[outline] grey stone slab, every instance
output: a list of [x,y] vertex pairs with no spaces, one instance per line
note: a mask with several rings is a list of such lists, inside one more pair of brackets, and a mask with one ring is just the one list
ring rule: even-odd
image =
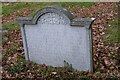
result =
[[72,65],[72,68],[82,71],[93,71],[92,50],[92,46],[91,29],[92,23],[94,19],[90,18],[75,18],[70,12],[63,8],[55,5],[56,6],[50,6],[39,11],[31,18],[21,18],[17,19],[21,24],[21,28],[23,39],[24,48],[26,60],[29,60],[37,63],[42,64],[50,65],[55,67],[59,66],[60,67],[66,66],[71,67]]

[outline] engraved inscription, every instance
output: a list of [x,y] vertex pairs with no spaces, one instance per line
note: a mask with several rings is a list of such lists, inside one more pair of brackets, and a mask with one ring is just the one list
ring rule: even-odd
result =
[[[38,23],[43,24],[59,24],[66,25],[70,23],[69,19],[65,16],[62,16],[55,13],[47,13],[45,14],[39,18]],[[65,17],[66,17],[66,18],[65,19]]]

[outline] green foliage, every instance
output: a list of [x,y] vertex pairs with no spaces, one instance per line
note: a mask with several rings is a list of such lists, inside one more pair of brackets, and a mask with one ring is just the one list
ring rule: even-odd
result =
[[14,73],[19,73],[19,70],[15,67],[13,67],[9,66],[8,69],[9,72]]
[[120,43],[120,15],[118,15],[118,40]]
[[[5,44],[7,40],[8,39],[4,36],[3,35],[2,33],[2,45],[6,45]],[[1,35],[1,34],[0,33],[0,35]],[[0,42],[0,44],[1,44],[1,43]]]
[[55,69],[51,66],[48,66],[47,69],[49,71],[53,71]]
[[14,65],[16,66],[11,66],[7,67],[7,70],[10,72],[15,74],[16,73],[21,74],[19,73],[24,72],[24,70],[31,70],[32,69],[31,65],[27,66],[29,65],[26,65],[26,60],[23,58],[19,57],[17,60],[17,64]]
[[29,7],[32,3],[23,2],[19,2],[17,3],[13,3],[10,5],[6,5],[2,4],[2,14],[5,15],[9,15],[17,11],[18,10],[20,10],[26,7]]
[[23,58],[19,57],[17,60],[20,65],[21,61],[23,64],[26,60]]
[[13,21],[6,23],[2,25],[2,29],[5,30],[19,30],[20,29],[20,25],[17,23],[19,22]]
[[42,75],[46,75],[47,71],[44,69],[40,70],[39,69],[39,73]]
[[91,2],[66,2],[62,5],[65,6],[73,6],[77,5],[83,7],[84,6],[85,7],[89,7],[95,5],[95,3]]
[[17,51],[17,48],[20,47],[16,44],[14,44],[10,45],[11,46],[7,49],[6,50],[6,54],[11,54]]
[[115,18],[115,19],[109,21],[108,23],[110,26],[108,29],[107,27],[106,34],[104,37],[105,42],[106,41],[113,42],[120,42],[120,40],[118,40],[120,37],[119,33],[120,35],[120,31],[117,30],[119,30],[118,19],[119,18]]
[[102,75],[101,72],[96,72],[96,76],[99,77],[103,76]]
[[118,6],[114,7],[113,8],[114,11],[118,11]]
[[[118,17],[117,15],[115,19],[114,17],[114,19],[109,21],[108,24],[111,25],[108,29],[107,27],[106,33],[108,34],[106,34],[104,39],[107,41],[112,42],[116,42],[120,43],[120,26],[119,28],[120,24],[120,19],[119,18],[120,16],[118,14]],[[114,11],[118,11],[118,7],[119,6],[113,8]]]
[[8,71],[12,73],[18,73],[18,74],[22,72],[24,69],[29,69],[27,68],[31,66],[26,66],[24,65],[25,61],[25,59],[21,58],[19,58],[17,59],[18,63],[14,65],[17,65],[13,67],[9,66],[8,69]]

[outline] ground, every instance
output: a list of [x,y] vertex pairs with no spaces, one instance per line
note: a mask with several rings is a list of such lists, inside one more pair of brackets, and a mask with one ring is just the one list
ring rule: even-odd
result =
[[[109,78],[114,78],[115,80],[120,79],[120,74],[119,63],[120,58],[118,55],[120,54],[118,51],[120,43],[118,38],[120,37],[118,29],[118,12],[117,8],[118,3],[8,3],[7,5],[3,3],[3,18],[2,22],[3,24],[2,28],[5,30],[9,30],[8,31],[3,33],[2,46],[3,47],[2,52],[3,57],[2,62],[3,71],[2,72],[2,77],[5,78],[32,78],[49,79],[53,79],[57,78],[65,80],[70,79],[75,80],[80,78],[93,79],[93,78],[97,80],[97,78],[107,79],[109,80]],[[39,65],[35,63],[27,61],[26,63],[24,56],[24,51],[22,41],[21,32],[19,26],[19,25],[15,20],[16,18],[26,16],[30,16],[34,14],[38,9],[36,8],[42,8],[52,4],[60,4],[69,10],[72,11],[75,16],[85,18],[87,17],[92,18],[90,17],[96,18],[92,26],[93,34],[93,58],[94,68],[94,72],[92,73],[85,71],[79,71],[73,70],[67,67],[57,67],[47,66],[44,64]]]

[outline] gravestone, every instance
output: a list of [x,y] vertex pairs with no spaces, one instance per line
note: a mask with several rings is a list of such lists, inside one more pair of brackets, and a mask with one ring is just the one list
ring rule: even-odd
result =
[[22,33],[25,56],[26,60],[29,60],[35,62],[39,64],[44,64],[56,67],[61,67],[66,66],[71,67],[77,70],[84,71],[93,71],[92,51],[92,47],[91,30],[92,23],[94,20],[94,18],[82,18],[74,17],[70,12],[63,8],[59,6],[53,5],[55,6],[50,6],[41,10],[38,11],[33,17],[27,18],[25,17],[17,19],[21,24],[21,29]]

